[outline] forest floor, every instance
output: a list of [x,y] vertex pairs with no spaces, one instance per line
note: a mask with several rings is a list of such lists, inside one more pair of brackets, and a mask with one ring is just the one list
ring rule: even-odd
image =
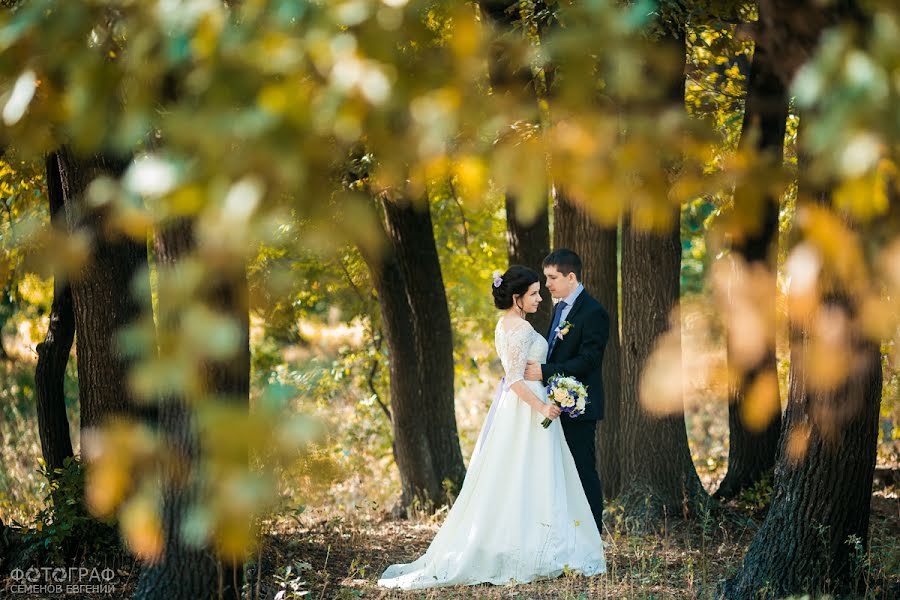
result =
[[[458,598],[564,599],[599,598],[714,598],[718,584],[736,572],[757,526],[762,522],[766,490],[752,493],[728,505],[743,520],[710,514],[686,520],[674,517],[655,524],[624,517],[620,506],[608,502],[603,534],[606,545],[607,574],[586,578],[574,574],[529,584],[446,588],[417,592],[388,591],[377,587],[377,579],[388,564],[412,561],[424,552],[446,516],[446,511],[399,520],[391,519],[386,508],[396,497],[400,486],[390,447],[390,427],[364,389],[339,388],[330,396],[298,401],[294,411],[326,415],[330,439],[322,448],[331,457],[333,478],[315,483],[303,470],[282,472],[278,493],[285,502],[264,521],[260,545],[249,562],[245,598],[251,600],[384,598],[427,599]],[[41,506],[46,487],[35,469],[40,450],[31,395],[33,364],[21,364],[0,369],[0,520],[30,523]],[[900,598],[900,441],[879,443],[879,473],[873,490],[869,553],[859,558],[860,598]],[[694,463],[707,491],[715,490],[728,465],[727,404],[721,401],[724,391],[710,384],[687,392],[686,425]],[[471,453],[496,378],[461,374],[457,405],[457,423],[464,457]],[[114,594],[81,596],[10,594],[10,578],[0,574],[0,598],[130,599],[140,573],[140,565],[123,552],[110,562],[116,573]],[[77,397],[72,364],[66,396]],[[290,361],[292,370],[310,362],[303,353]],[[70,402],[70,423],[78,423],[77,403]],[[701,359],[708,361],[717,354],[705,351]],[[281,348],[271,353],[281,363]]]
[[[399,521],[365,511],[355,514],[308,513],[273,524],[262,544],[256,560],[263,574],[259,586],[252,589],[249,598],[271,598],[272,590],[287,592],[283,598],[402,598],[413,599],[466,598],[567,599],[592,598],[713,598],[718,584],[737,570],[755,528],[726,519],[703,518],[666,520],[654,529],[621,518],[614,503],[605,513],[606,574],[589,578],[573,575],[529,584],[446,588],[416,592],[401,592],[378,589],[376,582],[381,572],[392,562],[410,562],[425,552],[444,516]],[[877,490],[872,501],[871,548],[867,563],[859,566],[863,578],[861,598],[900,598],[900,502],[895,489]],[[759,524],[762,514],[753,521]]]
[[[605,513],[606,574],[587,578],[574,574],[528,584],[457,587],[411,592],[384,590],[377,586],[378,575],[391,563],[412,561],[425,551],[447,512],[404,520],[391,519],[386,512],[380,514],[370,509],[341,513],[318,509],[297,515],[276,517],[268,524],[257,553],[248,564],[245,600],[345,600],[357,598],[388,599],[545,599],[576,600],[594,598],[715,598],[717,586],[737,569],[755,528],[725,519],[674,519],[659,523],[656,530],[647,530],[646,525],[622,519],[614,503]],[[900,501],[895,488],[877,489],[872,502],[870,554],[859,567],[862,578],[860,598],[885,599],[900,597]],[[123,555],[116,568],[115,593],[76,596],[88,600],[131,598],[140,572],[140,564]],[[9,578],[0,584],[0,598],[77,598],[72,595],[31,595],[10,593]],[[829,590],[821,590],[811,598],[826,597]]]

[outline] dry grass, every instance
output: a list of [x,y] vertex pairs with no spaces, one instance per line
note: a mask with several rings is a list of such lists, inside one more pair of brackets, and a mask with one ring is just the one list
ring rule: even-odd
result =
[[[587,578],[571,574],[552,580],[516,585],[455,587],[406,592],[377,588],[377,578],[390,563],[412,561],[426,550],[444,515],[396,522],[369,511],[330,515],[323,509],[292,519],[279,519],[272,523],[257,555],[255,568],[262,573],[258,586],[253,584],[251,598],[267,598],[274,592],[291,588],[284,581],[293,581],[299,592],[309,592],[303,597],[340,599],[357,598],[435,599],[452,598],[516,599],[641,598],[714,598],[717,584],[737,569],[754,530],[728,522],[680,521],[663,522],[656,533],[638,533],[630,523],[617,519],[614,505],[607,515],[606,544],[607,574]],[[896,539],[900,532],[900,501],[877,495],[873,498],[872,548],[894,545],[892,555],[879,556],[880,561],[898,561]],[[900,594],[900,577],[889,562],[874,563],[867,598],[892,598]],[[290,566],[293,573],[285,577],[285,569]]]
[[[248,598],[270,599],[283,590],[283,600],[302,598],[326,599],[373,598],[437,599],[442,598],[712,598],[717,584],[737,569],[753,532],[752,527],[708,519],[666,521],[647,534],[646,524],[627,521],[613,503],[606,514],[607,574],[588,578],[573,575],[524,585],[459,587],[413,592],[388,591],[376,587],[377,578],[388,564],[413,560],[424,552],[447,513],[401,521],[389,520],[387,508],[399,492],[399,480],[388,449],[375,427],[368,436],[359,435],[362,394],[350,390],[343,403],[323,408],[312,401],[298,399],[295,410],[322,414],[332,434],[324,450],[331,453],[338,471],[326,484],[311,488],[295,470],[284,471],[280,490],[284,507],[266,522],[259,550],[249,566]],[[33,405],[26,372],[34,366],[25,364],[4,366],[5,395],[0,420],[0,519],[27,519],[39,510],[42,482],[36,472],[39,449]],[[727,458],[727,413],[722,385],[713,380],[692,388],[686,420],[694,463],[707,489],[713,491],[724,474]],[[900,597],[900,495],[894,483],[875,487],[871,525],[870,582],[867,598]],[[458,378],[457,418],[464,457],[469,456],[499,375],[495,365],[482,368],[481,379],[471,374]],[[124,556],[121,567],[122,597],[130,595],[140,568]],[[879,447],[879,462],[882,467],[897,468],[896,445],[884,444]],[[700,347],[687,331],[685,345],[707,352],[707,365],[722,361],[722,352]],[[288,354],[299,364],[308,357],[303,353]],[[381,418],[377,410],[372,410],[361,420]],[[305,503],[304,512],[290,508]],[[702,360],[689,360],[687,364],[705,364]]]

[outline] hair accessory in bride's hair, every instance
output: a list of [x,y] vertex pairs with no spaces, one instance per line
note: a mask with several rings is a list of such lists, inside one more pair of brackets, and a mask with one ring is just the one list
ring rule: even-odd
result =
[[497,288],[503,283],[502,274],[499,270],[497,270],[492,273],[493,279],[493,285],[496,289]]

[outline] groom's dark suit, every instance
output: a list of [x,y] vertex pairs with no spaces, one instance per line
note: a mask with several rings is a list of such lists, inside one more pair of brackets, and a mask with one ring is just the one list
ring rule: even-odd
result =
[[[542,378],[545,385],[549,378],[556,374],[573,376],[586,386],[588,391],[588,402],[584,415],[573,419],[564,414],[560,418],[562,427],[598,528],[602,532],[603,497],[601,483],[596,470],[595,440],[596,422],[602,420],[604,412],[604,397],[602,379],[602,362],[609,334],[610,320],[607,312],[602,305],[582,289],[565,319],[571,326],[563,339],[556,339],[546,363],[542,365]],[[548,331],[548,340],[552,340],[556,332]]]

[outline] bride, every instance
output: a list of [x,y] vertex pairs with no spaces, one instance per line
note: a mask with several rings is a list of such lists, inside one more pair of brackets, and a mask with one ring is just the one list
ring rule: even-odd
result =
[[[547,340],[524,319],[526,313],[535,313],[541,300],[538,273],[516,264],[494,280],[493,295],[496,307],[505,311],[495,329],[495,346],[506,374],[478,438],[460,494],[426,553],[413,563],[388,566],[377,583],[382,587],[412,589],[452,585],[521,583],[559,575],[566,569],[592,575],[606,572],[603,545],[559,421],[560,409],[549,401],[542,383],[523,380],[527,360],[543,362],[547,353]],[[540,426],[545,417],[553,420],[548,430]]]

